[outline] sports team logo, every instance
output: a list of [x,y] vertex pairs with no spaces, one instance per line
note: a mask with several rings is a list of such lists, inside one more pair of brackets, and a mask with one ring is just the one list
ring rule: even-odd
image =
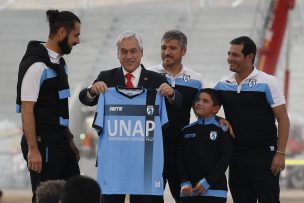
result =
[[254,87],[256,84],[257,80],[255,79],[249,79],[249,84],[248,82],[249,87]]
[[183,79],[185,82],[189,82],[190,80],[190,75],[183,74],[185,75],[183,75]]
[[217,137],[217,132],[215,131],[211,131],[210,134],[210,138],[211,140],[215,140]]
[[147,105],[147,114],[149,115],[153,115],[154,111],[154,106],[149,105],[148,107]]

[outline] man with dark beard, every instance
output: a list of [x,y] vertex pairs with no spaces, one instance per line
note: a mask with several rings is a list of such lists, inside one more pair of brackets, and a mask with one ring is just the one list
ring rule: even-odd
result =
[[33,194],[32,203],[36,202],[35,191],[40,182],[46,181],[50,179],[67,179],[80,173],[78,162],[79,158],[79,153],[73,141],[73,136],[68,128],[69,120],[68,97],[70,96],[67,72],[67,67],[62,56],[71,52],[72,47],[80,43],[80,19],[74,14],[68,11],[48,10],[46,14],[49,24],[50,30],[47,42],[34,41],[30,41],[25,54],[21,61],[19,67],[17,88],[16,111],[21,113],[23,129],[23,136],[21,142],[21,148],[25,159],[26,159],[30,173]]

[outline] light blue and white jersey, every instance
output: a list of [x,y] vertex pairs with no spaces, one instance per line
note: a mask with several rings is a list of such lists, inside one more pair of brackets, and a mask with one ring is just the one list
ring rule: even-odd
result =
[[126,194],[149,195],[163,195],[163,180],[162,176],[163,168],[163,149],[162,126],[168,122],[166,109],[164,99],[154,90],[154,94],[142,88],[129,89],[117,88],[109,88],[105,93],[100,95],[99,98],[94,121],[93,126],[97,131],[99,135],[98,148],[98,175],[97,179],[102,190],[102,194]]

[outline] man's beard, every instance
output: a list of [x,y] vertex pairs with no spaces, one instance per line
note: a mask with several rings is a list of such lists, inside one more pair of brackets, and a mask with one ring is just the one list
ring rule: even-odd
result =
[[66,36],[62,41],[58,42],[58,44],[61,50],[61,54],[70,54],[72,49],[73,48],[69,46],[68,43],[68,36]]

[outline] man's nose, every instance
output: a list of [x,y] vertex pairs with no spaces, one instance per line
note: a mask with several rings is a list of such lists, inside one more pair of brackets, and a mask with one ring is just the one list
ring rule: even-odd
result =
[[227,58],[227,62],[230,63],[232,59],[232,57],[228,55]]
[[165,55],[170,55],[171,51],[168,49],[165,50]]
[[127,58],[132,58],[132,56],[131,52],[127,52],[126,57]]

